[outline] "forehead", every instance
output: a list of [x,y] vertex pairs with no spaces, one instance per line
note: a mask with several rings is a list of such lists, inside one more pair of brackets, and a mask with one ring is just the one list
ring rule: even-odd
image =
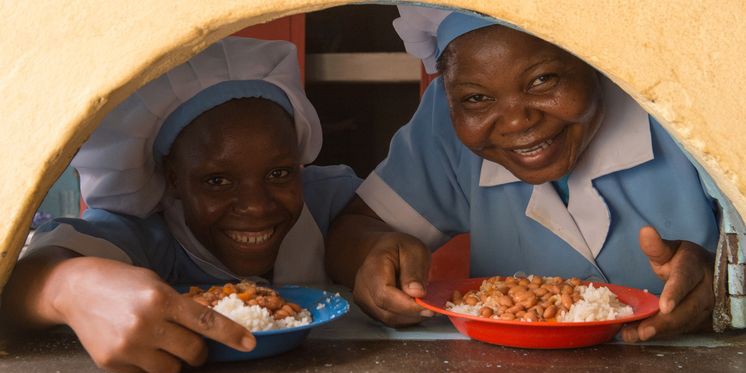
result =
[[250,152],[258,155],[272,152],[297,153],[297,142],[294,123],[289,114],[276,103],[263,99],[248,98],[232,100],[207,111],[198,117],[181,132],[174,142],[171,152],[174,156],[183,160],[194,160],[200,158],[218,158],[245,157]]
[[509,61],[513,63],[518,63],[530,60],[554,57],[564,57],[570,55],[560,48],[546,41],[523,32],[499,25],[494,25],[474,30],[460,36],[449,44],[453,57],[461,63],[471,61]]

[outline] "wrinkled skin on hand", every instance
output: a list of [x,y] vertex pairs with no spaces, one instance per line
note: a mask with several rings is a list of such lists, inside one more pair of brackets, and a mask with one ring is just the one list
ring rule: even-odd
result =
[[63,321],[73,329],[92,358],[99,367],[116,372],[178,372],[181,368],[182,361],[193,366],[201,365],[206,360],[207,352],[203,335],[239,350],[248,351],[254,348],[255,340],[248,330],[210,309],[177,292],[162,280],[152,271],[105,259],[86,257],[80,257],[65,261],[69,269],[69,279],[53,302]]
[[413,297],[424,297],[430,263],[430,251],[417,239],[404,233],[394,232],[389,232],[381,235],[358,271],[356,275],[353,291],[354,298],[357,304],[370,316],[381,321],[390,326],[397,327],[419,323],[425,317],[433,316],[432,311],[427,310],[416,304]]
[[653,270],[665,283],[659,302],[660,312],[653,316],[640,322],[626,325],[622,331],[622,337],[627,342],[645,341],[655,337],[664,337],[684,333],[712,329],[712,313],[714,304],[713,277],[714,259],[712,254],[697,244],[686,241],[664,241],[653,227],[645,227],[640,230],[640,247],[647,256]]

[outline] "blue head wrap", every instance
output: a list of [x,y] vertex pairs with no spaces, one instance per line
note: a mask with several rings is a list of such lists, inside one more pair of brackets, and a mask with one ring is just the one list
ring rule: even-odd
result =
[[507,25],[496,20],[480,16],[461,13],[457,12],[453,12],[445,18],[443,20],[438,27],[436,35],[437,41],[436,59],[440,57],[445,49],[453,40],[462,35],[471,31],[482,28],[498,24]]
[[279,87],[269,82],[262,80],[232,80],[218,83],[208,87],[180,105],[166,118],[155,139],[153,146],[155,160],[158,162],[169,153],[171,147],[180,132],[201,114],[215,107],[233,99],[242,98],[263,98],[279,104],[292,118],[293,114],[293,107],[286,93]]

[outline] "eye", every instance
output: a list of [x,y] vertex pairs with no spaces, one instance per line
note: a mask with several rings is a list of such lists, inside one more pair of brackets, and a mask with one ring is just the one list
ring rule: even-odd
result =
[[212,187],[220,187],[227,186],[231,184],[231,181],[224,177],[220,176],[214,176],[206,179],[205,182],[208,185]]
[[530,84],[528,88],[530,90],[535,90],[533,91],[539,90],[541,91],[550,89],[555,86],[558,80],[558,76],[555,74],[544,74],[534,79]]
[[473,95],[467,96],[463,101],[468,103],[475,104],[491,100],[491,97],[485,95],[479,94],[475,94]]
[[278,182],[276,183],[284,182],[290,179],[294,173],[294,169],[290,168],[279,168],[273,169],[267,174],[267,179],[272,182]]

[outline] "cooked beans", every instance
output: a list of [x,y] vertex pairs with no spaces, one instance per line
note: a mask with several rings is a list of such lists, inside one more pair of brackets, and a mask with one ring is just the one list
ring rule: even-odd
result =
[[[478,291],[470,291],[463,295],[455,290],[450,300],[457,305],[466,304],[470,306],[482,306],[478,312],[481,317],[503,320],[538,321],[553,321],[563,312],[568,312],[572,305],[581,299],[578,286],[582,284],[578,278],[563,279],[559,277],[544,277],[540,276],[518,277],[511,276],[507,277],[495,276],[484,281]],[[288,311],[284,307],[280,311]]]
[[503,306],[512,307],[514,304],[513,300],[510,296],[504,295],[498,299],[498,304]]
[[471,295],[464,297],[464,302],[469,305],[472,306],[476,305],[479,301],[480,300],[476,297],[472,295]]
[[557,307],[554,305],[550,305],[544,310],[543,317],[545,319],[550,319],[555,317],[557,311]]
[[190,297],[197,302],[206,306],[211,307],[215,306],[220,300],[233,294],[249,306],[256,305],[266,308],[270,311],[270,315],[276,319],[280,319],[300,313],[302,309],[299,305],[287,302],[273,289],[257,286],[252,282],[245,281],[237,284],[228,283],[223,286],[214,286],[205,291],[197,287],[191,287],[186,295]]

